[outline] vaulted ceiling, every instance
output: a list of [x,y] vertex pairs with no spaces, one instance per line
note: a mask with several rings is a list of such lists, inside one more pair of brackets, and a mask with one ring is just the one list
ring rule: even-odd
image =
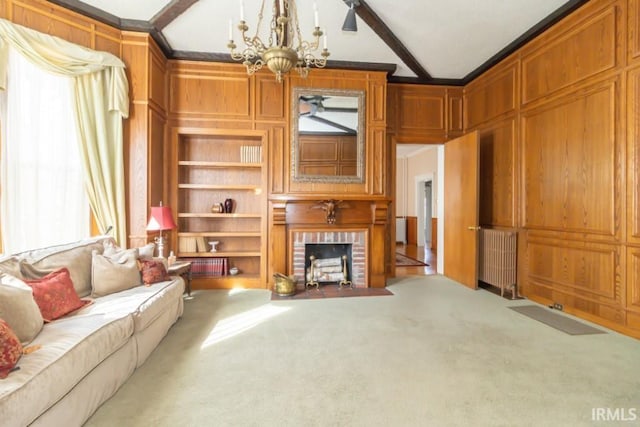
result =
[[[320,25],[327,34],[331,68],[387,69],[391,81],[439,84],[465,84],[522,44],[588,0],[356,0],[358,32],[346,32],[341,30],[348,9],[347,0],[297,0],[301,30],[305,40],[310,37],[314,21],[313,4],[317,3]],[[237,25],[242,2],[247,23],[254,30],[261,0],[48,0],[52,3],[61,5],[122,29],[150,32],[169,58],[231,61],[227,47],[230,18]],[[271,0],[267,0],[265,15],[269,13]],[[234,39],[240,36],[236,29]]]

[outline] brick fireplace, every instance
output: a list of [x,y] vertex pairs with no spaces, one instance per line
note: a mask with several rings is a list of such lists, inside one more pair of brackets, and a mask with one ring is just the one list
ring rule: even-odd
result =
[[305,269],[309,262],[305,257],[305,251],[306,245],[313,244],[313,245],[320,244],[326,245],[337,244],[351,244],[351,252],[350,279],[356,288],[367,288],[367,230],[310,230],[306,231],[294,231],[292,234],[292,247],[293,273],[301,283],[305,277]]
[[278,273],[297,276],[298,284],[304,286],[305,278],[305,244],[351,244],[351,259],[350,278],[355,288],[382,287],[386,286],[386,274],[391,261],[389,248],[391,244],[387,227],[389,223],[389,204],[387,200],[366,200],[350,199],[341,201],[325,200],[297,200],[273,201],[270,206],[271,225],[270,230],[270,265],[269,276]]

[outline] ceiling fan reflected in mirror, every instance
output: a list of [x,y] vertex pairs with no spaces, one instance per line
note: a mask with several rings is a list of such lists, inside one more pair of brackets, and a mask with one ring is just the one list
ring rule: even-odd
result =
[[311,96],[300,96],[300,116],[309,115],[313,116],[319,113],[331,112],[338,113],[357,114],[357,106],[351,107],[352,106],[344,107],[345,106],[332,105],[331,97],[319,95],[315,95]]

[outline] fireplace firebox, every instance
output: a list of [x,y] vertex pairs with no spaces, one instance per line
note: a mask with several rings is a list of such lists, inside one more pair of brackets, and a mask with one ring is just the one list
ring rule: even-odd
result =
[[305,244],[305,288],[312,286],[319,288],[320,283],[333,283],[337,284],[341,287],[346,286],[352,287],[351,273],[352,269],[352,244],[322,243],[324,244]]

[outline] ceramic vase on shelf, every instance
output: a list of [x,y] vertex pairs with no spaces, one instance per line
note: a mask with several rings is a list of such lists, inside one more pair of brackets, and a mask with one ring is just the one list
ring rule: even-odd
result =
[[227,213],[231,213],[233,210],[233,200],[229,198],[224,201],[224,212]]
[[211,209],[213,213],[225,213],[224,208],[222,203],[215,203],[212,207],[212,209]]

